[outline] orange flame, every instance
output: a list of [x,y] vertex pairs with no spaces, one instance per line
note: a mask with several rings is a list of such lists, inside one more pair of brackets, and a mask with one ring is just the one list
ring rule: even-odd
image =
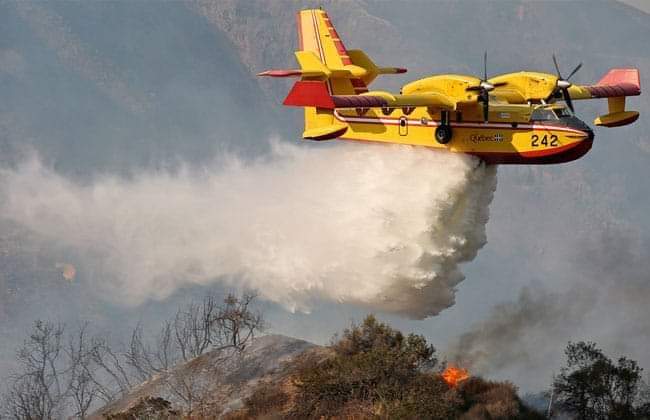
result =
[[448,366],[444,371],[441,376],[450,387],[456,387],[459,383],[468,379],[470,377],[468,370],[452,366]]

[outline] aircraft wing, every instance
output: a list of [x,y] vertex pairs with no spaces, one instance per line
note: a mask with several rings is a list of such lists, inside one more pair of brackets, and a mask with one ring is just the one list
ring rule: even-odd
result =
[[328,109],[375,108],[421,107],[423,106],[435,108],[452,110],[456,109],[457,102],[453,97],[440,93],[432,92],[403,95],[395,95],[382,91],[372,91],[357,95],[331,95],[327,83],[323,81],[305,80],[296,82],[284,101],[284,105],[303,107],[307,106]]
[[611,69],[596,85],[586,86],[570,86],[568,90],[571,99],[577,99],[608,98],[608,113],[597,117],[594,121],[594,125],[609,127],[617,127],[630,124],[637,120],[639,116],[639,112],[626,110],[626,97],[631,96],[637,96],[641,94],[639,73],[638,69]]
[[578,85],[573,85],[568,89],[571,99],[581,100],[581,99],[604,98],[633,96],[637,96],[641,94],[639,73],[638,69],[612,69],[595,85],[582,86]]
[[383,107],[391,108],[410,107],[429,107],[452,110],[456,108],[456,103],[454,99],[446,95],[438,93],[428,93],[401,95],[393,95],[387,92],[379,91],[372,91],[359,95],[334,95],[332,98],[336,108],[360,108]]
[[[556,90],[557,77],[551,74],[532,72],[517,72],[494,77],[489,80],[492,84],[505,83],[505,86],[496,88],[491,94],[512,104],[523,104],[531,101],[537,103],[542,100],[547,100],[551,93]],[[640,94],[639,70],[631,68],[624,69],[612,69],[594,85],[580,85],[574,84],[569,87],[568,91],[572,100],[634,96]]]
[[[504,82],[508,83],[505,87],[495,89],[494,95],[512,104],[560,99],[569,100],[568,107],[572,107],[570,101],[603,98],[608,98],[608,113],[600,116],[594,120],[594,124],[599,126],[616,127],[629,124],[637,120],[640,114],[636,111],[629,111],[625,109],[626,96],[637,96],[641,94],[639,71],[633,68],[625,68],[621,69],[612,69],[594,85],[569,85],[564,95],[559,88],[557,77],[549,74],[528,72],[512,73],[496,77],[490,80],[491,83]],[[567,93],[569,98],[564,97]]]

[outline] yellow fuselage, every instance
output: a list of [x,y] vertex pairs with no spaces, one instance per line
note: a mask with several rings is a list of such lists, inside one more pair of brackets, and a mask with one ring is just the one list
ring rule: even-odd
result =
[[451,112],[449,124],[453,133],[452,140],[447,144],[441,144],[436,141],[434,134],[441,121],[440,113],[432,114],[425,108],[416,108],[407,115],[402,109],[396,109],[389,113],[378,109],[370,109],[364,112],[352,110],[338,110],[334,112],[334,118],[348,127],[345,133],[340,139],[392,143],[422,146],[475,155],[489,163],[555,163],[566,162],[577,159],[589,151],[593,141],[593,132],[583,123],[574,117],[561,118],[553,120],[537,121],[529,121],[532,106],[526,105],[496,105],[490,108],[490,121],[485,123],[473,115],[468,115],[469,119],[460,113]]

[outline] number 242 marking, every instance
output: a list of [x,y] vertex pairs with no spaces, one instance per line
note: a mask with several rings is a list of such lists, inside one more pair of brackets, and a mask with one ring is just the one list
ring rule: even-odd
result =
[[531,146],[533,147],[548,146],[554,147],[558,146],[558,138],[555,134],[550,136],[550,141],[549,143],[549,138],[546,134],[540,139],[538,135],[534,134],[531,138]]

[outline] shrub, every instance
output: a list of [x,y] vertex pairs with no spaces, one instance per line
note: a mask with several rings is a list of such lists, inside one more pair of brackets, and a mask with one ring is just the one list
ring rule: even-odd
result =
[[466,420],[499,419],[541,419],[545,417],[526,408],[518,398],[516,387],[509,383],[490,382],[477,377],[470,377],[455,388],[446,383],[438,370],[434,347],[428,344],[422,335],[405,335],[369,315],[361,325],[354,325],[345,331],[339,339],[335,339],[331,347],[332,355],[328,358],[309,356],[299,359],[294,375],[294,382],[297,392],[289,416],[293,418],[339,418],[354,419],[383,418],[416,419],[439,419],[462,418]]
[[512,383],[487,381],[480,377],[471,377],[459,386],[458,391],[463,401],[463,410],[466,413],[460,417],[464,420],[495,419],[544,419],[542,415],[529,409],[522,404],[517,394],[517,389]]
[[267,383],[262,383],[256,387],[251,395],[244,400],[244,405],[249,416],[256,417],[274,411],[280,411],[289,400],[287,393],[282,390],[279,386],[275,386]]
[[438,375],[428,374],[423,374],[415,377],[408,386],[401,399],[396,399],[389,404],[386,411],[386,418],[413,419],[449,419],[458,416],[458,409],[462,406],[462,402],[456,390],[450,389],[446,383]]
[[375,413],[392,413],[413,418],[422,416],[407,414],[428,408],[434,412],[446,413],[441,418],[448,418],[447,414],[453,411],[455,399],[443,396],[450,388],[437,377],[430,373],[436,366],[435,350],[422,336],[411,334],[407,336],[378,321],[372,316],[368,316],[361,325],[355,325],[344,331],[343,336],[333,343],[334,356],[325,360],[306,358],[297,370],[295,383],[297,390],[296,402],[291,412],[292,416],[298,418],[314,418],[340,416],[344,410],[350,410],[350,401],[357,401],[367,407],[373,407]]
[[555,380],[554,385],[559,405],[580,419],[602,418],[619,419],[648,418],[650,402],[650,397],[644,394],[644,384],[642,380],[642,370],[635,361],[622,357],[615,362],[608,357],[593,342],[581,342],[575,343],[569,342],[565,351],[567,358],[567,366],[563,367],[560,374]]

